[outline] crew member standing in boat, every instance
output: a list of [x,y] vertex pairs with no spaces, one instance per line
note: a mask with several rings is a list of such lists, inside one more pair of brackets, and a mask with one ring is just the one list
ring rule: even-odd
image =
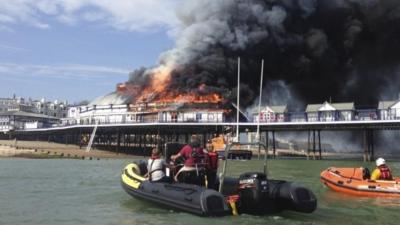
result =
[[206,146],[208,158],[207,156],[207,168],[206,172],[207,178],[207,187],[211,189],[216,189],[216,181],[218,166],[218,155],[215,151],[212,143],[211,140],[209,140]]
[[157,182],[169,182],[169,178],[165,175],[164,171],[165,167],[165,160],[161,158],[160,150],[158,148],[154,148],[152,151],[152,155],[148,161],[147,168],[148,171],[147,176],[150,181]]
[[200,185],[204,185],[204,178],[203,174],[205,169],[205,154],[203,148],[201,148],[200,143],[199,137],[195,135],[192,135],[190,144],[186,145],[175,155],[171,155],[171,160],[174,161],[180,157],[184,157],[184,165],[178,172],[174,178],[176,182],[182,173],[183,180],[182,181],[186,183],[190,183]]
[[390,168],[386,165],[385,160],[386,159],[380,158],[379,157],[376,161],[376,165],[377,167],[373,172],[371,176],[371,180],[391,180],[393,179],[392,174]]

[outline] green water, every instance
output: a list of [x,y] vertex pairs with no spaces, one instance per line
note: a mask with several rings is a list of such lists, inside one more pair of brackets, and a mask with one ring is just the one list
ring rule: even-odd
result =
[[[257,216],[243,215],[236,217],[210,218],[203,218],[184,213],[161,208],[153,204],[134,199],[124,192],[120,185],[120,171],[130,160],[101,160],[97,161],[56,159],[26,159],[4,158],[0,160],[0,224],[20,225],[19,224],[42,225],[113,224],[129,225],[144,224],[223,224],[247,224],[251,225],[262,224],[356,224],[364,225],[371,224],[398,224],[400,219],[400,199],[357,198],[343,195],[329,190],[322,185],[319,180],[320,171],[330,166],[367,166],[372,168],[373,164],[365,164],[358,161],[326,161],[286,160],[271,160],[268,165],[269,177],[297,181],[312,189],[318,199],[318,208],[313,214],[303,214],[288,212],[267,216]],[[233,174],[238,174],[242,171],[255,171],[262,167],[262,162],[255,160],[242,162],[235,162],[228,167]],[[400,162],[388,162],[396,175],[400,175]]]

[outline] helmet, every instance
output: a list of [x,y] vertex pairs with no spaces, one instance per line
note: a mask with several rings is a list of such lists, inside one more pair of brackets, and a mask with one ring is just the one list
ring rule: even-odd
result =
[[379,166],[386,164],[385,163],[385,159],[381,158],[378,158],[376,161],[376,165]]

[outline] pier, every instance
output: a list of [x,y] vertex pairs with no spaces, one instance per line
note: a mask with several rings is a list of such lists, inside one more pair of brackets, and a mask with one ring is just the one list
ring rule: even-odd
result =
[[[93,145],[101,149],[123,153],[143,155],[147,155],[150,149],[157,146],[161,147],[167,142],[188,142],[190,135],[195,134],[201,135],[204,142],[208,139],[212,138],[215,133],[226,133],[227,130],[233,134],[236,129],[238,123],[209,123],[189,122],[181,123],[177,122],[165,123],[152,122],[154,123],[127,123],[75,125],[26,130],[17,130],[6,135],[2,134],[2,139],[33,140],[54,142],[68,144],[74,144],[82,147],[88,145],[82,141],[88,141],[96,126],[98,128],[93,139]],[[373,161],[376,153],[375,148],[375,132],[381,130],[400,130],[400,120],[373,120],[371,121],[344,121],[290,122],[260,123],[260,129],[262,140],[270,140],[267,144],[273,153],[272,157],[276,157],[276,134],[280,132],[293,131],[308,132],[307,149],[307,156],[312,156],[311,159],[322,159],[322,151],[321,144],[324,138],[330,138],[320,136],[325,131],[352,131],[360,133],[362,136],[361,140],[362,152],[364,161]],[[257,127],[257,123],[245,122],[240,122],[239,127],[241,133],[250,132],[255,132]]]

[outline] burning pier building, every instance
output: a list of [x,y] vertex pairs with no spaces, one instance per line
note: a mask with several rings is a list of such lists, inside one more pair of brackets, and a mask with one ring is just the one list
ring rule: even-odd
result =
[[168,94],[146,91],[140,91],[137,85],[127,83],[117,85],[117,91],[98,98],[93,101],[86,106],[80,106],[72,110],[79,112],[72,115],[65,123],[71,124],[75,123],[82,124],[105,123],[136,123],[167,122],[224,122],[230,115],[231,110],[228,106],[228,102],[217,94],[212,94],[200,95],[196,93],[186,94]]

